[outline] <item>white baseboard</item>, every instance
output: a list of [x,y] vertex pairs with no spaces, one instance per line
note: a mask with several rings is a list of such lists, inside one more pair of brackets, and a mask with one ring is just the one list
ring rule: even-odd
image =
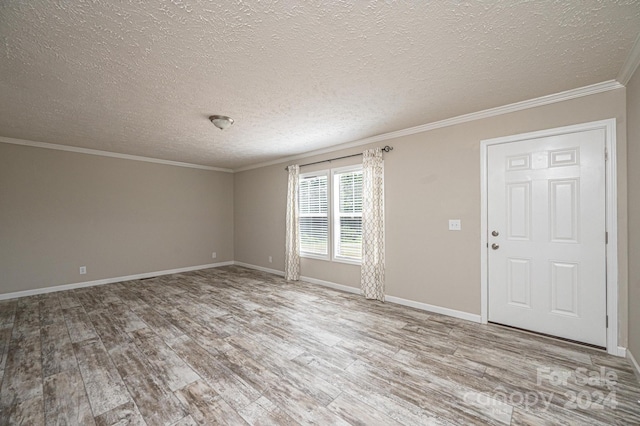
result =
[[[284,276],[284,272],[277,270],[236,261],[226,261],[217,263],[180,268],[105,279],[75,283],[35,289],[10,293],[0,294],[0,300],[10,299],[67,290],[101,285],[140,279],[217,267],[232,265],[236,265],[277,275]],[[386,296],[385,300],[391,303],[407,306],[426,311],[445,315],[470,321],[479,323],[481,317],[478,315],[424,303],[413,301],[392,296]],[[361,294],[361,289],[336,283],[317,279],[310,277],[302,276],[299,278],[303,281],[355,294]],[[623,352],[620,356],[625,356]]]
[[612,354],[621,357],[626,357],[627,352],[627,348],[619,346],[618,345],[617,350],[615,353]]
[[640,380],[640,366],[634,357],[630,350],[626,349],[626,357],[630,362],[633,368],[637,378],[639,382]]
[[[315,284],[316,284],[335,289],[352,293],[360,294],[361,293],[360,289],[344,285],[322,280],[316,279],[311,277],[301,276],[299,280]],[[284,276],[284,271],[277,270],[255,265],[250,264],[242,262],[235,261],[234,265],[245,267],[247,268],[261,271],[275,274],[280,276]]]
[[481,316],[477,314],[473,314],[466,312],[424,303],[400,298],[392,296],[385,296],[385,301],[411,307],[430,312],[440,314],[465,320],[480,323],[481,321]]
[[316,279],[311,277],[301,276],[299,280],[327,287],[334,289],[343,291],[355,294],[361,294],[361,289],[353,287],[344,285],[322,280]]
[[[361,293],[360,289],[344,285],[322,280],[316,279],[311,277],[301,276],[299,280],[315,284],[347,292],[359,294]],[[235,261],[234,265],[245,267],[251,269],[257,270],[265,272],[272,273],[279,276],[284,276],[284,271],[277,270],[255,265],[250,264],[242,262]]]
[[[461,311],[409,300],[391,296],[385,296],[385,301],[426,311],[445,315],[477,323],[481,323],[481,316]],[[305,276],[301,276],[299,280],[320,285],[334,289],[356,294],[361,294],[361,289]],[[270,272],[278,275],[283,276],[284,272],[236,261],[235,265],[241,266],[266,272]]]
[[234,261],[226,261],[217,263],[193,266],[168,270],[144,273],[134,275],[124,276],[91,281],[67,284],[15,292],[10,293],[0,294],[0,300],[10,299],[48,293],[80,288],[89,287],[120,282],[154,277],[164,275],[187,272],[224,266],[233,265]]
[[243,262],[234,261],[233,264],[239,266],[245,267],[251,269],[258,270],[264,272],[270,273],[281,276],[284,276],[284,271],[281,271],[264,267],[259,266],[245,263]]

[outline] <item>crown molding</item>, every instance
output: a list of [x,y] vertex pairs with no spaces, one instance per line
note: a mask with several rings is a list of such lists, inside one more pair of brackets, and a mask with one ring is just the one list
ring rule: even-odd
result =
[[4,137],[0,136],[0,142],[5,143],[33,147],[56,150],[85,154],[123,159],[137,161],[147,162],[166,165],[222,172],[233,173],[233,170],[229,169],[194,164],[160,159],[105,151],[57,144],[56,144]]
[[616,79],[622,85],[626,86],[629,81],[640,64],[640,34],[639,34],[626,59]]
[[0,143],[5,143],[93,155],[168,165],[229,173],[240,172],[293,161],[346,149],[383,141],[477,120],[519,111],[622,88],[629,80],[640,62],[640,38],[639,36],[619,75],[617,80],[611,80],[511,104],[467,114],[362,139],[322,149],[232,169],[222,168],[146,157],[57,144],[4,137],[0,136]]
[[378,142],[450,126],[477,120],[501,115],[564,101],[618,89],[625,87],[616,80],[607,81],[565,91],[528,100],[450,118],[413,127],[383,134],[327,148],[296,155],[259,163],[234,169],[234,173],[293,161],[305,158]]

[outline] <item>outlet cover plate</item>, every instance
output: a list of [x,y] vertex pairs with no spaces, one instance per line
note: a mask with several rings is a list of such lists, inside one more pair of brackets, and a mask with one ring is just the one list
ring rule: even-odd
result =
[[449,222],[449,228],[447,228],[451,231],[460,231],[461,229],[461,220],[457,219],[450,219]]

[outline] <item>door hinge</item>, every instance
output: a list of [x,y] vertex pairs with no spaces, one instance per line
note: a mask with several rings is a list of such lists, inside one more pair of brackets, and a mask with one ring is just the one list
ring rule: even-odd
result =
[[606,162],[608,159],[608,151],[605,147],[605,154],[604,152],[605,160]]
[[608,232],[605,232],[605,244],[608,244]]
[[608,317],[609,318],[607,314],[606,319],[606,328],[610,327],[609,326],[609,321]]

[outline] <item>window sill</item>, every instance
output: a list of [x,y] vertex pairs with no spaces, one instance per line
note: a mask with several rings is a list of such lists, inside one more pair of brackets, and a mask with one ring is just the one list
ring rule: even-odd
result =
[[309,259],[327,261],[331,261],[331,260],[328,255],[324,256],[320,255],[309,254],[305,253],[301,253],[300,256],[301,258],[305,258]]
[[349,264],[359,266],[361,266],[362,263],[361,260],[357,260],[353,259],[345,258],[334,257],[332,260],[333,262]]

